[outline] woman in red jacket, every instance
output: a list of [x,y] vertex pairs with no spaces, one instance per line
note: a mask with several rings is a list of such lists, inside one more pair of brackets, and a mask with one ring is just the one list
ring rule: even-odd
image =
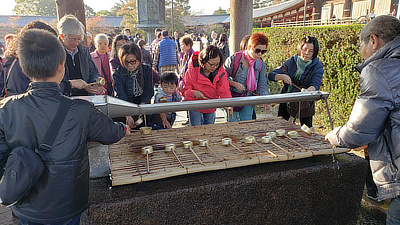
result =
[[[182,93],[186,101],[210,99],[227,98],[232,98],[230,91],[226,72],[223,66],[222,66],[225,59],[222,53],[217,47],[211,45],[199,52],[195,52],[189,62],[189,67],[184,77]],[[209,109],[189,111],[190,125],[193,126],[211,124],[215,123],[215,108]]]

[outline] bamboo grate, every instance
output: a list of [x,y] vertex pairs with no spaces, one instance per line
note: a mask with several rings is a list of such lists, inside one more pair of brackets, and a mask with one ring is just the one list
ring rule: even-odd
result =
[[[162,130],[153,130],[150,135],[143,135],[139,132],[134,132],[129,136],[122,139],[117,143],[109,146],[110,162],[112,186],[116,186],[159,179],[175,176],[205,171],[225,169],[270,162],[285,161],[321,155],[346,152],[350,149],[340,148],[334,148],[326,141],[322,135],[316,134],[309,135],[300,130],[299,126],[280,118],[269,118],[267,119],[209,125]],[[297,131],[299,137],[292,139],[286,136],[274,138],[272,143],[262,143],[261,139],[268,132],[273,132],[281,128],[287,131]],[[141,155],[141,148],[150,145],[153,149],[153,154]],[[165,144],[175,144],[177,149],[173,152],[165,152]],[[232,145],[222,145],[221,138],[232,138]],[[255,136],[256,142],[249,144],[244,142],[247,136]],[[192,149],[184,148],[183,141],[192,141],[193,145]],[[199,146],[199,140],[207,139],[209,143],[208,147]]]

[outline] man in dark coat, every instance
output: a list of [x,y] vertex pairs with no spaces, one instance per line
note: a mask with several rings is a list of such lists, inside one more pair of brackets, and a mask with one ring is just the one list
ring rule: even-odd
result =
[[[78,96],[94,94],[100,95],[105,93],[105,88],[97,85],[88,85],[96,82],[96,80],[100,75],[93,61],[88,48],[81,44],[85,33],[83,24],[73,15],[66,15],[58,22],[57,27],[61,41],[66,49],[65,77],[61,86],[64,93],[70,92],[72,96]],[[71,92],[67,90],[72,89]]]

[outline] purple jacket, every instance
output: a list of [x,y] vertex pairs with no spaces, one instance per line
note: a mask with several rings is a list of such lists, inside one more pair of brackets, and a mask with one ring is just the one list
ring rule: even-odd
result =
[[186,72],[188,69],[188,67],[189,61],[191,57],[194,52],[193,48],[190,48],[189,53],[188,51],[188,56],[185,62],[183,62],[183,59],[185,54],[184,52],[180,52],[179,54],[180,64],[181,67],[179,75],[183,78],[186,73]]

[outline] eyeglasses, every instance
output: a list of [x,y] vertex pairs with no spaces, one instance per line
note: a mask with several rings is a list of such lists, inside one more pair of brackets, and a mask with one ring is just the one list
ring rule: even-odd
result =
[[361,53],[361,44],[366,41],[366,40],[370,38],[371,35],[369,35],[361,41],[360,42],[356,47],[354,50],[358,53],[362,54]]
[[211,67],[217,67],[221,64],[220,63],[212,64],[208,62],[206,63]]
[[262,55],[266,53],[268,51],[266,50],[262,50],[258,48],[256,48],[255,47],[254,52],[258,54],[261,53]]
[[71,42],[76,42],[81,43],[82,42],[81,38],[71,38],[67,37],[67,40]]
[[139,60],[133,60],[131,61],[125,61],[126,66],[127,65],[131,64],[132,65],[136,64],[138,61]]

